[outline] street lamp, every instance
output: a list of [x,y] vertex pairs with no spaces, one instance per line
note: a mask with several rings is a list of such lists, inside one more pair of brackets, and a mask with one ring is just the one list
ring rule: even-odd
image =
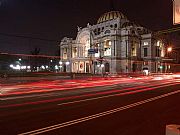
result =
[[63,64],[61,60],[59,63],[61,66]]
[[58,70],[59,69],[57,65],[55,65],[55,70]]
[[71,63],[67,61],[65,64],[68,65]]
[[167,50],[167,52],[172,52],[172,47],[168,47]]
[[104,66],[104,64],[101,64],[102,69]]
[[13,68],[14,67],[11,63],[10,67]]
[[28,66],[27,65],[27,69],[30,69],[32,67]]

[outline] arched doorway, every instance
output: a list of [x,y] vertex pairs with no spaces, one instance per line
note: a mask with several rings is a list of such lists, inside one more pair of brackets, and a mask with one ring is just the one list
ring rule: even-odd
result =
[[109,63],[105,63],[105,72],[110,72],[110,67]]
[[134,63],[132,65],[132,71],[135,72],[137,71],[137,65],[138,64]]
[[66,72],[66,65],[64,65],[63,68],[63,72]]
[[89,66],[90,66],[89,63],[86,63],[86,73],[90,73]]

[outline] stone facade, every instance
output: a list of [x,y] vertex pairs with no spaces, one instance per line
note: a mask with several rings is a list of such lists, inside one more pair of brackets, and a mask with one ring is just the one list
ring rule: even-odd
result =
[[139,25],[129,21],[121,12],[117,11],[112,11],[104,14],[98,19],[97,24],[93,25],[88,24],[85,28],[78,27],[78,31],[76,39],[64,37],[60,43],[61,57],[61,71],[65,72],[86,73],[101,74],[107,72],[111,74],[126,73],[134,72],[138,73],[142,73],[144,70],[148,70],[150,72],[162,72],[162,61],[165,52],[164,45],[161,39],[156,38],[154,34],[149,30]]

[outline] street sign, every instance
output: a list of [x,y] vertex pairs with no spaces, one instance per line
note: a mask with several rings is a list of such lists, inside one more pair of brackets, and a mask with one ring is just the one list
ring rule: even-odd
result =
[[88,50],[88,54],[93,54],[98,53],[98,49],[94,49],[92,48]]

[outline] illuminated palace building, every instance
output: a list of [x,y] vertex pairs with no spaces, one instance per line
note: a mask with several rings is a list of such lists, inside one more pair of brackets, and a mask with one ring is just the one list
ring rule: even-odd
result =
[[65,37],[61,40],[60,47],[61,53],[61,60],[60,65],[62,72],[87,73],[99,74],[107,72],[111,74],[124,73],[128,73],[132,72],[141,73],[145,70],[147,70],[150,72],[161,72],[166,68],[162,68],[163,63],[162,60],[164,56],[165,51],[163,41],[155,37],[153,33],[145,28],[139,25],[129,21],[125,15],[118,11],[112,11],[103,14],[97,21],[97,24],[93,25],[88,24],[85,28],[78,27],[78,31],[76,39],[69,38]]

